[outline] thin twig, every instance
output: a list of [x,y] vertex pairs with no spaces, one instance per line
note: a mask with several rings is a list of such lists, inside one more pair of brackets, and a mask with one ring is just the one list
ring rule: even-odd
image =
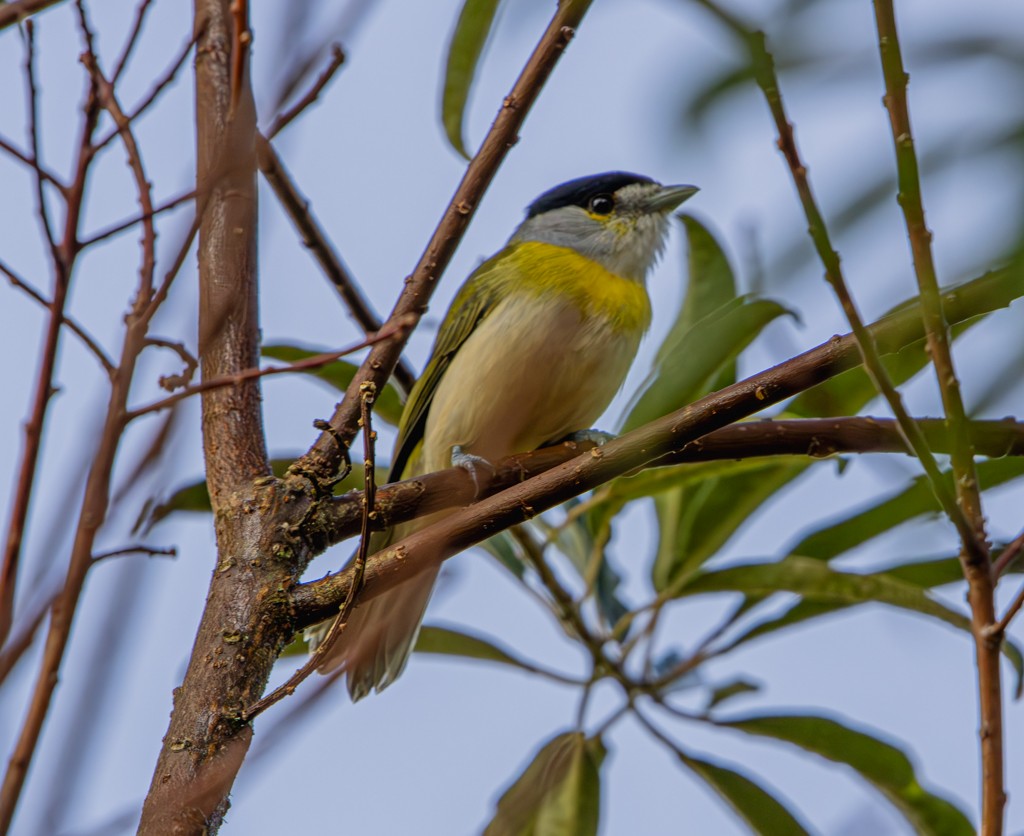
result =
[[33,21],[27,20],[24,25],[26,52],[24,68],[28,93],[28,110],[31,157],[38,165],[34,167],[37,175],[35,179],[36,188],[37,210],[44,235],[55,261],[59,259],[56,241],[46,205],[40,153],[40,136],[38,106],[39,95],[35,75],[35,29]]
[[[64,315],[62,319],[64,325],[81,340],[86,347],[98,360],[109,377],[114,371],[113,363],[95,339],[80,325],[71,317]],[[0,271],[6,275],[11,285],[21,290],[47,310],[52,309],[52,303],[40,292],[17,274],[6,264],[0,259]]]
[[175,279],[183,267],[200,228],[202,215],[205,210],[207,198],[200,195],[197,199],[197,208],[196,213],[171,265],[153,296],[146,316],[151,319],[166,299]]
[[1005,548],[993,564],[992,572],[995,577],[999,578],[1020,554],[1024,547],[1024,531],[1009,543]]
[[1010,623],[1024,605],[1024,586],[1023,584],[1017,595],[1008,608],[1006,612],[1000,620],[984,629],[985,638],[1001,642]]
[[141,221],[143,229],[139,295],[135,302],[136,306],[147,306],[153,293],[153,281],[156,259],[155,246],[156,236],[151,185],[147,177],[139,148],[131,127],[131,122],[120,107],[113,87],[103,75],[93,52],[87,51],[81,59],[95,82],[101,104],[113,118],[124,145],[129,167],[133,175],[141,211]]
[[83,250],[101,241],[125,231],[142,222],[151,219],[176,208],[182,204],[195,198],[197,194],[193,189],[176,196],[157,206],[149,213],[144,212],[124,221],[102,230],[81,241],[80,245]]
[[294,105],[281,113],[275,118],[265,135],[268,140],[272,140],[298,116],[316,101],[322,92],[345,61],[346,56],[339,43],[333,43],[331,47],[331,60],[307,93],[300,98]]
[[[439,277],[447,265],[501,162],[518,139],[518,132],[544,84],[591,4],[591,0],[564,0],[558,6],[551,21],[499,111],[479,151],[473,158],[420,259],[410,275],[390,317],[411,315],[416,323],[424,312]],[[392,373],[406,341],[400,338],[377,344],[371,351],[350,384],[345,397],[338,405],[330,422],[337,434],[345,440],[353,438],[357,429],[359,386],[370,379],[381,389]],[[333,437],[324,432],[301,460],[303,469],[327,477],[337,469],[340,453]]]
[[740,37],[749,51],[755,80],[763,92],[778,133],[777,144],[787,163],[808,223],[808,231],[825,270],[825,279],[833,290],[850,325],[863,359],[865,369],[878,391],[885,399],[897,420],[909,448],[919,460],[943,509],[955,526],[963,543],[976,554],[985,554],[984,544],[978,542],[973,525],[957,502],[955,494],[941,477],[941,472],[925,438],[910,417],[897,390],[882,363],[876,346],[861,317],[843,274],[838,253],[833,247],[827,227],[812,190],[805,165],[797,147],[793,127],[786,113],[774,67],[774,60],[767,47],[764,33],[752,30],[723,10],[712,0],[694,0],[713,13]]
[[145,17],[152,4],[153,0],[142,0],[138,4],[132,28],[126,39],[120,55],[116,62],[110,77],[111,85],[116,85],[139,39]]
[[[191,52],[202,32],[201,28],[188,39],[166,72],[154,85],[146,95],[131,111],[126,118],[129,123],[134,123],[157,99],[160,95],[174,80]],[[119,129],[115,128],[96,142],[94,147],[96,154],[119,135]]]
[[0,149],[6,152],[11,156],[33,169],[37,176],[41,177],[58,189],[62,196],[67,197],[67,188],[54,173],[41,166],[38,161],[19,149],[11,142],[0,136]]
[[314,355],[284,366],[277,366],[266,368],[253,367],[234,374],[204,380],[156,402],[128,411],[126,415],[126,421],[131,421],[143,415],[165,409],[182,400],[200,393],[227,386],[234,386],[250,380],[281,374],[288,374],[307,371],[327,365],[347,355],[393,337],[398,329],[402,327],[402,323],[391,323],[388,327],[360,342],[335,352],[330,352]]
[[118,549],[96,554],[92,557],[94,563],[112,558],[135,554],[142,554],[151,557],[177,557],[177,549],[174,547],[155,547],[142,544],[129,545]]
[[199,365],[199,361],[181,342],[152,337],[146,339],[145,344],[149,346],[165,348],[174,352],[181,360],[185,367],[181,374],[161,376],[158,381],[160,387],[170,392],[189,384],[194,377],[195,372]]
[[[301,236],[303,244],[315,257],[325,275],[332,284],[353,317],[367,336],[381,330],[380,319],[362,292],[358,283],[351,276],[313,212],[308,201],[302,195],[270,142],[257,133],[256,144],[258,165],[286,213]],[[400,358],[393,373],[394,378],[407,396],[411,391],[416,379],[409,365]]]

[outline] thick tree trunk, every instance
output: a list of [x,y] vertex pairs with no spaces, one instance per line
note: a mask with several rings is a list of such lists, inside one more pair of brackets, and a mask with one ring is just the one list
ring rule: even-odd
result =
[[[251,738],[251,730],[239,720],[240,710],[262,693],[284,635],[286,618],[261,623],[268,596],[276,595],[294,580],[285,562],[267,558],[260,538],[264,506],[256,500],[254,482],[269,473],[263,434],[258,380],[203,392],[203,432],[207,479],[215,516],[218,553],[205,610],[183,685],[175,691],[174,709],[144,809],[139,832],[156,835],[216,832],[228,805],[227,796]],[[200,353],[204,380],[225,375],[258,365],[255,116],[247,66],[246,31],[231,14],[231,0],[195,0],[195,21],[200,34],[196,49],[197,203],[203,213],[199,239]]]

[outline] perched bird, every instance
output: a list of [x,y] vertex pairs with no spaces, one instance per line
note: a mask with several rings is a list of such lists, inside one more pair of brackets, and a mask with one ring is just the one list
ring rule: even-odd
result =
[[[457,294],[442,323],[426,369],[411,392],[400,424],[390,479],[396,481],[458,465],[470,469],[558,441],[587,428],[603,413],[623,382],[652,316],[644,279],[663,249],[671,211],[698,190],[690,185],[663,186],[646,177],[624,172],[612,172],[571,180],[544,193],[528,207],[525,218],[502,249],[473,272]],[[355,700],[392,683],[404,669],[419,629],[439,568],[431,568],[355,609],[322,668],[345,667],[351,696]],[[374,536],[369,551],[377,551],[437,519],[436,513]],[[312,647],[326,633],[326,624],[307,633]]]

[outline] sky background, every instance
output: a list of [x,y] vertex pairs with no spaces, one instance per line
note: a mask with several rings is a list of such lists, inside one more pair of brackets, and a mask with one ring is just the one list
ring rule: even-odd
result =
[[[636,170],[666,183],[695,183],[703,191],[685,206],[721,236],[744,290],[756,289],[800,313],[773,323],[740,363],[749,374],[848,330],[811,256],[802,218],[759,91],[743,88],[694,121],[686,102],[740,59],[723,31],[694,4],[669,0],[597,0],[494,181],[407,350],[409,361],[421,368],[444,310],[464,276],[503,244],[533,197],[562,180],[611,169]],[[266,736],[288,701],[259,719],[254,753],[240,772],[225,833],[469,834],[488,822],[495,801],[544,741],[575,723],[576,692],[500,666],[417,656],[396,687],[352,707],[339,690]],[[269,125],[281,72],[313,45],[337,37],[350,57],[321,101],[275,143],[286,164],[378,312],[389,311],[465,168],[443,137],[438,118],[443,55],[460,3],[381,0],[361,7],[334,0],[318,4],[253,3],[253,79],[262,126]],[[54,704],[13,832],[99,835],[133,830],[200,615],[215,553],[210,518],[196,515],[156,527],[146,542],[178,546],[177,560],[132,557],[108,562],[91,573]],[[752,646],[708,667],[713,681],[741,674],[762,684],[760,694],[736,699],[735,710],[827,712],[904,744],[925,784],[977,815],[976,697],[971,643],[966,635],[903,612],[868,605]],[[899,2],[918,153],[947,162],[925,172],[925,199],[942,283],[962,282],[996,263],[1020,234],[1021,146],[994,142],[1020,123],[1021,29],[1017,2]],[[868,182],[894,176],[870,4],[839,0],[826,3],[735,3],[765,27],[778,54],[786,103],[826,217],[833,218]],[[65,335],[30,530],[20,602],[25,612],[62,577],[79,494],[81,457],[88,454],[105,396],[104,377],[91,356]],[[602,788],[602,834],[745,833],[735,817],[628,719],[612,729]],[[906,824],[850,771],[780,747],[691,725],[669,728],[691,749],[743,768],[779,791],[817,832],[839,836],[910,833]],[[464,625],[550,667],[581,675],[585,661],[549,616],[482,552],[472,551],[448,563],[427,622]],[[340,348],[358,333],[261,181],[260,233],[261,316],[264,340]],[[815,524],[902,486],[919,471],[903,457],[866,456],[844,470],[820,466],[767,505],[721,556],[722,564],[778,555]],[[902,220],[893,198],[855,223],[836,228],[835,241],[865,317],[871,320],[914,292]],[[69,4],[37,17],[43,148],[47,165],[66,173],[76,140],[81,45]],[[0,440],[0,504],[8,506],[44,321],[41,309],[14,289],[0,287],[0,336],[5,352]],[[957,343],[968,405],[987,417],[1024,414],[1019,303]],[[550,16],[552,2],[506,2],[471,98],[466,127],[469,148],[475,148]],[[137,232],[85,254],[74,281],[69,310],[113,351],[137,271]],[[137,130],[158,203],[190,188],[194,174],[191,64]],[[0,256],[48,293],[50,281],[27,171],[0,155]],[[165,495],[202,472],[197,402],[185,407],[159,472],[125,498],[100,536],[100,550],[135,541],[129,530],[145,498]],[[280,375],[264,385],[266,429],[272,454],[298,453],[314,439],[311,420],[331,414],[333,394],[310,380]],[[188,39],[192,21],[185,4],[157,0],[119,96],[138,102]],[[685,244],[679,227],[649,284],[656,318],[629,380],[600,426],[613,429],[677,309],[685,287]],[[863,569],[951,551],[951,527],[935,519],[905,527],[855,552],[841,567]],[[117,146],[100,162],[87,203],[85,230],[99,230],[137,212],[129,171]],[[0,134],[26,148],[22,38],[11,28],[0,35]],[[632,511],[612,550],[631,602],[645,599],[653,545],[652,512]],[[1009,833],[1024,834],[1024,709],[1007,702]],[[190,258],[154,330],[195,346],[196,265]],[[725,611],[727,600],[708,598],[676,608],[663,633],[685,649]],[[0,698],[0,745],[8,752],[39,660],[28,653]],[[131,2],[91,4],[102,64],[109,69],[132,20]],[[1010,486],[986,497],[993,540],[1010,540],[1020,528],[1021,488]],[[173,355],[147,354],[133,403],[157,397],[156,377],[179,370]],[[162,219],[158,251],[166,267],[190,219],[187,210]],[[937,415],[935,387],[924,375],[906,389],[914,413]],[[595,729],[618,706],[616,690],[602,685],[588,716]],[[135,427],[118,463],[123,476],[138,457],[147,428]],[[346,543],[317,560],[311,575],[339,567],[351,549]],[[975,37],[976,52],[957,55],[939,48],[953,36]],[[963,607],[963,586],[941,589],[943,601]],[[1002,611],[1020,581],[999,590]]]

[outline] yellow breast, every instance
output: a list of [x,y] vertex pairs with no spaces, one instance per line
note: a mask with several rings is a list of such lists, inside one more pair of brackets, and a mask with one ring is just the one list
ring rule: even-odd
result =
[[534,291],[537,295],[555,293],[571,298],[586,316],[603,319],[618,331],[644,333],[651,322],[650,300],[642,283],[612,273],[596,262],[583,256],[571,249],[540,242],[526,242],[516,245],[508,256],[516,268],[510,275],[515,275],[518,291]]

